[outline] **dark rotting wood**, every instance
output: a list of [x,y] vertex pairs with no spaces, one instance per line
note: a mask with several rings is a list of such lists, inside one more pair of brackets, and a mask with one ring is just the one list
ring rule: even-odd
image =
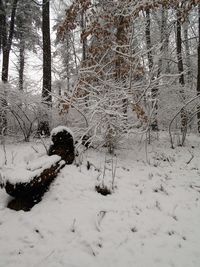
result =
[[61,131],[57,131],[55,130],[51,136],[52,145],[50,147],[48,153],[49,156],[56,155],[60,156],[56,162],[52,163],[50,167],[41,169],[41,173],[39,173],[32,178],[29,182],[21,182],[13,183],[7,180],[3,186],[8,194],[14,198],[8,203],[7,207],[11,209],[29,211],[33,206],[41,201],[44,194],[49,188],[49,187],[52,182],[57,176],[60,170],[67,164],[71,164],[74,160],[75,156],[74,143],[73,137],[71,133],[67,131],[67,128],[61,126]]

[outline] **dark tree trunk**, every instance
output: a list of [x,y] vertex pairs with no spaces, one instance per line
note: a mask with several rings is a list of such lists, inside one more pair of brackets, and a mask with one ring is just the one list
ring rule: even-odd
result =
[[25,44],[24,33],[23,29],[24,29],[22,20],[20,20],[19,23],[19,31],[20,29],[19,36],[19,90],[22,91],[24,90],[24,86],[23,88],[24,82],[24,75],[25,59]]
[[[181,13],[178,9],[177,11],[176,16],[176,45],[178,64],[178,71],[180,76],[179,77],[179,82],[181,86],[180,93],[182,97],[183,100],[185,100],[184,89],[185,82],[184,75],[183,59],[182,52],[182,37],[181,30],[182,32],[181,19]],[[188,122],[187,114],[186,110],[183,108],[181,112],[181,122],[182,140],[181,145],[183,145],[186,137],[187,129],[187,120]]]
[[3,25],[4,11],[3,4],[2,0],[0,0],[0,53],[1,55],[2,47],[2,38],[3,36],[2,37],[3,31]]
[[[120,17],[119,15],[116,33],[116,41],[117,47],[116,51],[117,51],[116,55],[115,68],[115,80],[118,82],[123,83],[126,78],[129,74],[128,75],[129,70],[127,66],[126,67],[126,62],[123,56],[122,57],[123,52],[125,55],[127,52],[127,48],[125,48],[125,43],[126,45],[128,40],[127,35],[127,29],[129,25],[129,21],[127,21],[126,17],[121,15]],[[123,100],[122,98],[122,103],[123,113],[126,114],[127,114],[128,104],[128,102],[126,98],[124,98]]]
[[[52,102],[51,91],[51,51],[50,30],[50,1],[43,0],[42,11],[42,26],[43,46],[43,78],[42,99],[42,103],[48,107],[51,107]],[[41,135],[49,136],[50,134],[48,114],[42,114],[42,118],[39,123],[38,129],[38,133]]]
[[[150,11],[148,8],[146,11],[146,26],[145,30],[146,42],[147,52],[148,60],[149,70],[150,74],[153,68],[153,58],[151,48],[152,50],[151,33],[151,24]],[[151,127],[153,131],[157,131],[158,129],[157,113],[158,107],[157,101],[158,89],[157,84],[155,84],[151,91],[153,102],[154,113],[152,118]],[[155,79],[154,77],[151,78]]]
[[182,44],[181,25],[181,16],[180,11],[177,11],[177,15],[176,28],[176,46],[177,52],[178,66],[178,70],[180,75],[179,79],[179,83],[183,86],[185,85],[184,75],[183,73],[184,69],[183,65],[182,50]]
[[50,5],[49,1],[43,0],[42,16],[43,20],[42,25],[43,45],[43,83],[42,94],[43,102],[46,102],[50,107],[52,99],[51,94],[51,50],[50,31],[50,10],[49,12]]
[[[167,11],[165,7],[162,7],[161,16],[161,21],[160,36],[161,50],[160,48],[161,56],[161,57],[158,64],[158,69],[157,78],[159,78],[163,70],[163,58],[162,60],[163,54],[166,56],[166,51],[167,53],[168,47],[169,39],[167,31]],[[166,68],[165,71],[168,72],[170,71],[166,70],[169,68]]]
[[[9,62],[10,53],[12,42],[14,32],[15,18],[18,1],[19,0],[13,0],[12,10],[10,20],[9,34],[7,37],[7,25],[5,8],[2,0],[0,0],[1,24],[1,44],[3,52],[2,73],[2,80],[3,84],[8,82]],[[6,130],[7,126],[6,109],[7,104],[6,97],[6,92],[2,92],[1,106],[2,110],[0,118],[0,131],[5,128]]]
[[[87,47],[87,38],[83,38],[82,43],[82,61],[84,62],[86,59],[87,51],[86,53]],[[81,14],[81,27],[82,33],[84,33],[86,28],[85,17],[84,11],[82,11]]]
[[25,43],[23,39],[21,39],[20,42],[19,60],[19,90],[22,91],[24,90],[24,74],[25,58]]
[[[197,82],[197,95],[200,95],[200,4],[198,4],[198,30],[199,34],[198,47],[198,67]],[[198,107],[197,119],[198,131],[200,134],[200,104]]]
[[189,22],[188,18],[187,18],[184,24],[184,37],[185,53],[186,57],[187,71],[187,82],[189,85],[192,81],[192,73],[191,68],[190,51],[190,46],[188,38],[188,28]]
[[148,8],[146,11],[146,27],[145,31],[146,39],[147,52],[148,60],[149,67],[149,71],[151,71],[153,66],[153,60],[151,48],[152,48],[151,37],[151,28],[150,30],[151,24],[150,15],[150,11]]
[[8,80],[9,61],[9,58],[12,42],[14,32],[15,18],[16,11],[18,2],[18,0],[13,0],[12,10],[11,15],[10,24],[9,35],[7,39],[6,22],[6,15],[4,15],[3,22],[3,55],[2,72],[2,80],[5,84]]

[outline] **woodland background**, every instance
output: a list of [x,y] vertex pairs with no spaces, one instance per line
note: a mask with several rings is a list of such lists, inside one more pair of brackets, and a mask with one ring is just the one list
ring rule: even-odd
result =
[[32,0],[0,0],[0,50],[1,62],[0,105],[0,131],[2,136],[22,138],[26,141],[39,135],[49,135],[51,128],[61,124],[73,128],[77,139],[96,146],[106,146],[111,154],[126,136],[137,134],[144,134],[150,142],[151,135],[161,130],[168,130],[172,148],[176,139],[177,145],[184,145],[185,139],[188,132],[200,133],[200,106],[199,102],[200,86],[200,4],[198,0],[165,0],[161,1],[157,0],[76,0],[72,1],[62,0],[51,1],[47,0],[40,1]]

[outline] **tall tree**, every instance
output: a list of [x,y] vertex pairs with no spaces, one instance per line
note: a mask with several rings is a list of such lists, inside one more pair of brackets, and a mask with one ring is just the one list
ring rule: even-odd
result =
[[36,48],[36,45],[40,44],[40,40],[39,29],[41,29],[41,8],[38,4],[31,0],[20,0],[18,6],[18,11],[16,15],[16,25],[14,35],[15,40],[14,47],[16,47],[17,51],[19,55],[18,71],[19,75],[19,89],[22,90],[24,89],[24,72],[25,66],[26,50],[32,51],[34,52],[36,51],[35,46]]
[[[197,95],[199,95],[200,97],[200,4],[198,4],[198,31],[199,35],[198,46],[197,50],[198,58],[198,63],[197,67],[198,65],[197,72],[198,70],[197,77]],[[200,104],[198,107],[197,119],[198,131],[200,134]]]
[[[1,24],[0,33],[1,40],[0,45],[1,43],[3,53],[2,68],[2,81],[5,85],[8,81],[9,67],[10,53],[13,39],[15,22],[16,12],[17,8],[18,0],[13,0],[11,7],[11,14],[9,19],[6,13],[6,8],[5,4],[3,0],[0,0],[0,20]],[[6,108],[7,104],[6,97],[6,93],[7,92],[3,91],[0,98],[1,102],[1,106],[2,110],[1,109],[0,124],[0,131],[5,128],[6,130],[7,124]],[[8,20],[10,21],[9,28],[9,30],[7,26],[8,24]]]
[[[184,87],[185,85],[184,68],[183,63],[182,44],[182,20],[181,7],[177,6],[176,13],[176,48],[178,63],[179,80],[180,86],[180,94],[182,98],[182,99],[184,103],[185,97]],[[187,125],[188,117],[185,108],[182,108],[181,113],[181,123],[182,139],[181,144],[183,145],[185,141],[187,130]]]
[[146,39],[147,53],[148,59],[149,71],[151,72],[153,65],[153,58],[151,48],[152,50],[151,34],[151,23],[150,12],[149,8],[147,8],[146,13],[146,24],[145,33]]
[[[43,77],[42,98],[42,103],[48,107],[51,107],[52,103],[51,88],[51,49],[50,28],[50,0],[43,0],[42,9],[42,27],[43,47]],[[39,124],[39,134],[43,134],[47,136],[50,135],[49,123],[48,116],[47,114],[43,114],[41,120]]]
[[15,21],[17,5],[18,4],[18,0],[13,0],[11,14],[10,18],[10,22],[9,31],[7,29],[6,13],[4,5],[2,0],[1,1],[1,5],[3,8],[3,14],[4,12],[3,19],[3,23],[2,27],[3,27],[2,33],[3,32],[2,36],[3,52],[2,74],[2,80],[5,84],[8,80],[9,62],[10,56],[10,52],[13,38],[14,32]]
[[45,0],[43,0],[42,13],[42,26],[43,46],[43,83],[42,94],[43,102],[48,103],[46,104],[51,105],[52,100],[51,93],[51,49],[50,30],[50,0],[49,1]]

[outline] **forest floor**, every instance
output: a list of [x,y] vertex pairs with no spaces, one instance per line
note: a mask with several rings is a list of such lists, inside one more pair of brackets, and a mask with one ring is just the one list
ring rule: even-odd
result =
[[[102,150],[89,149],[80,155],[75,163],[83,163],[65,166],[50,187],[49,191],[45,194],[42,201],[36,205],[28,212],[11,210],[6,207],[10,198],[2,188],[0,192],[0,267],[133,267],[200,267],[200,137],[193,135],[188,137],[185,147],[177,147],[171,150],[168,136],[164,133],[159,133],[159,140],[155,140],[145,149],[144,142],[139,142],[139,137],[127,140],[126,144],[116,151],[116,160]],[[44,152],[44,148],[38,141],[28,143],[11,143],[6,145],[7,158],[8,164],[24,165],[36,158]],[[104,174],[104,184],[110,186],[115,175],[113,194],[103,196],[95,191],[95,185],[101,181]],[[2,145],[0,151],[0,166],[4,161],[4,155]],[[117,172],[112,175],[112,169]]]

